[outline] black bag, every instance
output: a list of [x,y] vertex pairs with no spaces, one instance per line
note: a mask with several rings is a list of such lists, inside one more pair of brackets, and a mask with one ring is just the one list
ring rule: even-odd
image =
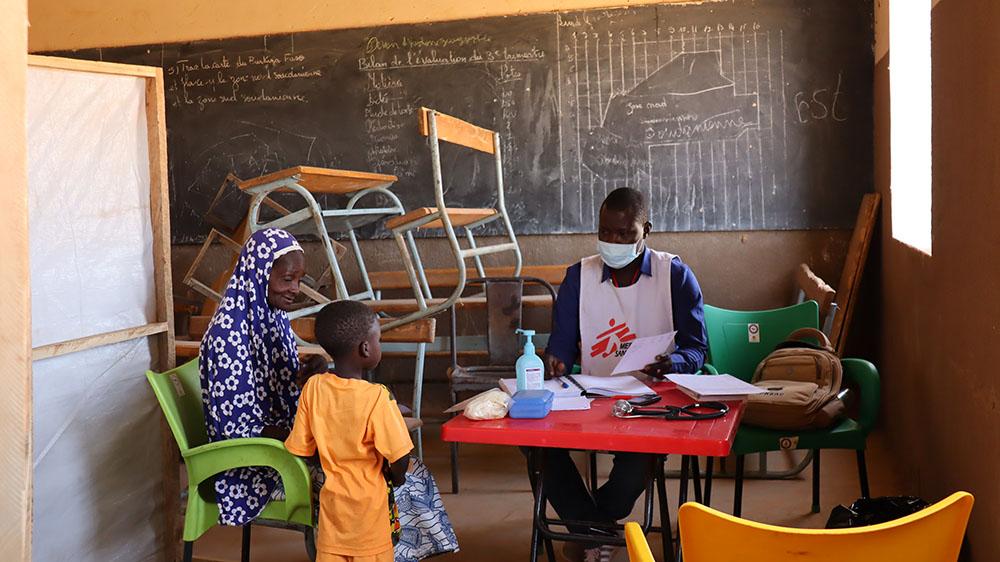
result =
[[826,525],[827,529],[849,528],[860,527],[891,521],[911,514],[921,510],[930,505],[921,498],[910,496],[890,496],[888,497],[866,498],[857,499],[850,507],[839,505],[832,510]]

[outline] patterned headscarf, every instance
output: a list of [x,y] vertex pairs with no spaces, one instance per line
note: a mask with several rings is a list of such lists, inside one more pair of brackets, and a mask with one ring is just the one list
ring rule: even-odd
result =
[[[267,300],[268,282],[274,263],[285,254],[302,249],[292,235],[280,229],[266,229],[254,233],[245,244],[222,299],[201,342],[199,360],[203,402],[209,439],[213,441],[243,437],[259,437],[265,425],[291,429],[300,392],[294,381],[299,365],[296,343],[286,312],[270,306]],[[220,523],[241,526],[257,517],[280,480],[273,469],[259,467],[228,470],[217,478],[215,488],[220,508]]]

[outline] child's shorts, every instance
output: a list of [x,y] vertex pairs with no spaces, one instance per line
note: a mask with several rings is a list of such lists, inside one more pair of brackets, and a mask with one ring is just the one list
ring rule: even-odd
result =
[[348,556],[321,552],[317,552],[316,562],[393,562],[394,558],[394,551],[390,549],[382,553],[374,555],[358,556]]

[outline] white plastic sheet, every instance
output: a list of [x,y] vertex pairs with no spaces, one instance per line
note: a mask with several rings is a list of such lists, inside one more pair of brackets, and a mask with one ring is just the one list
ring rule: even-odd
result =
[[33,346],[146,324],[155,318],[155,291],[149,203],[149,167],[144,102],[144,82],[142,78],[30,67],[27,85],[27,111]]
[[[155,319],[155,288],[149,204],[149,171],[142,78],[29,67],[27,112],[33,347],[145,324]],[[158,533],[163,537],[161,437],[158,408],[143,374],[153,364],[149,340],[140,339],[34,362],[33,375],[34,452],[33,549],[35,561],[133,561],[162,557]]]

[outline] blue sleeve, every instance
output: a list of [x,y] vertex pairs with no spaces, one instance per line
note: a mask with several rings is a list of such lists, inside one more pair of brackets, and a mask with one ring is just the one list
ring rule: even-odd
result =
[[556,357],[566,365],[568,373],[578,358],[580,337],[579,314],[581,274],[581,265],[578,263],[568,267],[563,281],[559,289],[552,313],[552,326],[546,352]]
[[674,373],[697,373],[704,364],[707,354],[707,332],[704,321],[703,296],[699,285],[691,269],[677,257],[671,263],[671,291],[674,328],[677,332],[675,342],[676,348],[670,357],[674,367]]

